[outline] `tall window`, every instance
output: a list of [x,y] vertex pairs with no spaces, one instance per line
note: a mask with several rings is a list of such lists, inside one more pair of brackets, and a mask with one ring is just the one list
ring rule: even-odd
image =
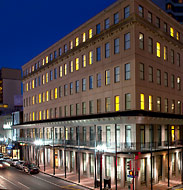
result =
[[144,98],[144,94],[140,94],[140,109],[143,110],[144,110],[145,105]]
[[97,87],[101,87],[101,73],[97,73]]
[[142,63],[140,63],[140,79],[143,80],[145,79],[144,74],[144,64]]
[[107,43],[105,45],[105,58],[109,58],[110,56],[110,45],[111,44]]
[[139,47],[140,49],[144,49],[144,34],[140,33],[139,34]]
[[62,65],[61,67],[60,65],[59,70],[59,76],[62,77],[63,75]]
[[127,125],[125,125],[125,143],[127,147],[131,147],[132,139],[131,126]]
[[79,58],[76,58],[75,62],[76,64],[76,71],[79,70]]
[[114,82],[116,83],[120,81],[120,67],[115,67],[114,70]]
[[108,112],[111,110],[110,105],[110,97],[106,97],[108,98],[105,98],[105,111]]
[[77,102],[76,107],[76,115],[79,115],[79,104]]
[[67,51],[67,44],[65,44],[64,47],[64,53],[68,52]]
[[181,101],[179,99],[177,102],[177,110],[178,114],[181,114]]
[[73,49],[73,41],[69,41],[69,49]]
[[82,35],[82,41],[85,42],[86,40],[86,35],[85,31]]
[[74,94],[73,93],[73,82],[71,82],[70,85],[70,95]]
[[130,76],[131,78],[130,73],[130,63],[126,63],[128,64],[125,64],[125,80],[130,80]]
[[82,55],[82,66],[83,68],[86,67],[86,55]]
[[92,99],[90,102],[89,100],[89,114],[93,114],[94,112],[94,104]]
[[93,30],[91,29],[89,29],[89,38],[91,39],[93,36]]
[[70,107],[70,116],[73,116],[73,104],[71,104]]
[[62,96],[62,86],[59,86],[59,98],[63,97]]
[[100,61],[101,59],[101,47],[98,47],[96,50],[96,61]]
[[171,112],[174,113],[175,113],[175,100],[172,100],[171,108]]
[[62,50],[63,49],[59,48],[59,56],[63,55],[62,54]]
[[93,89],[93,76],[89,76],[89,89]]
[[149,111],[152,111],[153,109],[153,98],[150,94],[149,99]]
[[71,74],[74,70],[73,61],[70,61],[70,72]]
[[54,89],[55,99],[59,98],[58,97],[58,89],[56,88]]
[[126,94],[125,95],[125,110],[130,110],[131,108],[131,95],[132,94],[128,93]]
[[143,7],[139,5],[138,9],[139,11],[139,16],[144,17],[144,11]]
[[174,75],[171,75],[171,88],[175,88],[175,79]]
[[57,68],[55,68],[54,71],[54,79],[57,79]]
[[119,13],[118,12],[114,14],[114,24],[120,23],[119,22]]
[[153,54],[153,40],[150,36],[148,39],[148,49],[149,53]]
[[167,32],[167,23],[164,22],[164,32]]
[[108,29],[110,25],[110,21],[108,17],[107,20],[106,18],[104,22],[105,24],[104,28],[107,29]]
[[93,64],[93,51],[90,51],[89,54],[89,63],[90,65]]
[[180,90],[181,90],[181,78],[179,77],[177,77],[177,89]]
[[76,37],[75,42],[75,46],[78,46],[79,44],[79,37]]
[[153,67],[149,66],[149,82],[153,82]]
[[151,24],[152,22],[152,13],[148,11],[148,20]]
[[120,100],[119,96],[115,96],[115,111],[119,111],[120,109]]
[[180,68],[180,53],[177,53],[177,64]]
[[160,18],[158,17],[156,17],[156,25],[159,29],[160,27]]
[[100,24],[97,24],[96,27],[96,34],[99,34],[101,29]]
[[174,30],[171,26],[170,28],[170,36],[173,37],[174,37]]
[[110,70],[106,70],[108,71],[105,71],[105,85],[109,85],[110,83]]
[[164,100],[164,104],[165,112],[168,113],[168,98],[165,98]]
[[65,85],[64,86],[64,96],[67,96],[67,88],[68,88],[67,84]]
[[161,85],[161,72],[158,68],[157,70],[157,84],[160,85]]
[[166,71],[164,74],[164,86],[167,87],[168,87],[168,73]]
[[97,113],[101,113],[101,99],[97,99]]
[[160,43],[158,41],[156,44],[157,57],[160,57],[161,56],[160,49]]
[[85,115],[86,113],[86,102],[82,102],[82,114]]
[[167,62],[168,58],[168,49],[165,45],[164,48],[164,60],[166,60]]
[[119,38],[116,38],[114,41],[114,54],[118,54],[119,52]]
[[54,51],[54,58],[58,57],[57,56],[57,51]]
[[174,50],[171,49],[170,52],[170,56],[171,64],[174,64]]
[[126,33],[124,36],[124,49],[126,50],[130,48],[130,33]]
[[161,110],[161,97],[157,97],[157,111],[160,112]]
[[67,75],[67,64],[64,64],[64,75]]
[[124,19],[128,18],[130,14],[130,6],[128,6],[124,8]]
[[75,83],[75,90],[77,94],[79,91],[79,81],[78,79]]
[[84,77],[82,80],[82,91],[86,91],[86,79]]

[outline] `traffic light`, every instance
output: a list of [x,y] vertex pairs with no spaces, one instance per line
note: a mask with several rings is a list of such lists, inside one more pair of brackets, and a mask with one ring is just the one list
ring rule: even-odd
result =
[[128,161],[127,164],[127,170],[131,170],[131,161]]

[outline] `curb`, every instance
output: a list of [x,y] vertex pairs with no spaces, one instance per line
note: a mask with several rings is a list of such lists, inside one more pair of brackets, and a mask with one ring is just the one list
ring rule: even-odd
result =
[[94,190],[94,188],[91,188],[87,186],[82,185],[78,183],[71,181],[67,179],[58,177],[48,173],[46,173],[42,171],[39,171],[42,173],[46,175],[48,175],[55,178],[68,182],[82,187],[86,188],[90,190]]

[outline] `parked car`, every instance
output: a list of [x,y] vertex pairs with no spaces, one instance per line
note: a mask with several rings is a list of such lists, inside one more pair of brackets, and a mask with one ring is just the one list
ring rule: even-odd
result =
[[10,163],[12,159],[9,157],[3,157],[4,160],[10,164]]
[[3,153],[0,153],[0,158],[3,158]]
[[0,169],[1,169],[7,168],[11,165],[7,162],[2,158],[0,158]]
[[22,160],[20,160],[17,162],[16,163],[15,167],[18,169],[23,170],[24,166],[22,165],[26,162]]
[[19,160],[14,158],[14,159],[11,160],[10,163],[11,166],[15,166],[17,164],[15,163],[19,161]]
[[32,163],[28,163],[26,161],[23,165],[23,168],[24,172],[32,174],[36,174],[39,173],[39,167],[36,165]]

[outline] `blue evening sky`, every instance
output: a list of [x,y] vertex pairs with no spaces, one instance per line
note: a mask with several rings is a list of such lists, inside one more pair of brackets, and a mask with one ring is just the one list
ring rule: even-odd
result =
[[91,18],[117,0],[48,0],[0,0],[0,67],[19,68],[24,64],[40,53],[47,48],[72,31],[83,23]]

